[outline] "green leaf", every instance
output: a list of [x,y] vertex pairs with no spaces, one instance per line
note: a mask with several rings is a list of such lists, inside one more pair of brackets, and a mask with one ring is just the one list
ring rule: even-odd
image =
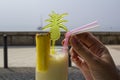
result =
[[41,29],[43,30],[47,28],[48,28],[52,27],[52,24],[49,24],[45,26]]
[[65,29],[63,30],[68,31],[67,27],[65,25],[61,24],[60,23],[60,28]]
[[58,23],[69,22],[66,20],[59,20]]

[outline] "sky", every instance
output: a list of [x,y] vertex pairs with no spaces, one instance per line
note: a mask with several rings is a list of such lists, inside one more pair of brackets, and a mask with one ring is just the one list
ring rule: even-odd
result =
[[69,21],[66,23],[65,24],[69,30],[73,29],[74,28],[79,27],[83,25],[94,21],[97,20],[100,26],[97,30],[105,30],[107,29],[112,30],[116,30],[120,31],[120,8],[120,0],[0,0],[0,31],[32,31],[37,30],[38,27],[44,26],[49,23],[46,23],[45,20],[50,17],[47,15],[51,13],[51,11],[55,11],[57,13],[67,13],[70,14],[63,19],[65,19]]

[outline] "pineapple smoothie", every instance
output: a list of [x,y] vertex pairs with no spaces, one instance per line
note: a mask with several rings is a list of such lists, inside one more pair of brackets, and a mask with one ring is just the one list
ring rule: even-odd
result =
[[[54,12],[53,11],[50,15],[49,13],[50,18],[45,21],[49,22],[50,23],[42,28],[45,29],[50,28],[50,32],[46,33],[41,33],[36,35],[36,52],[37,50],[36,59],[36,80],[68,80],[68,59],[67,50],[65,49],[59,48],[55,48],[55,43],[60,37],[61,31],[60,33],[60,28],[65,30],[66,32],[67,30],[67,28],[61,23],[66,22],[68,21],[66,20],[61,19],[66,15],[67,15],[67,13],[59,14],[58,14]],[[52,43],[52,47],[51,45]]]
[[68,59],[66,54],[62,53],[63,52],[55,51],[58,52],[54,55],[51,54],[49,57],[48,67],[46,71],[36,71],[36,80],[68,80],[68,77],[67,79],[68,75],[68,66],[67,61],[68,63],[67,59]]
[[67,80],[68,78],[67,79],[68,75],[68,61],[67,52],[65,53],[62,48],[55,48],[55,52],[53,55],[52,47],[50,50],[50,35],[46,33],[42,34],[44,33],[40,34],[37,34],[36,37],[36,48],[37,52],[36,57],[36,80]]

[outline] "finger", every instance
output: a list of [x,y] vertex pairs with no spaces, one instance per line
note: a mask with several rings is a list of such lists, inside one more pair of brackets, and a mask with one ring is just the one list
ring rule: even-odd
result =
[[61,43],[63,45],[65,41],[65,39],[63,39]]
[[113,63],[113,60],[110,54],[109,53],[108,49],[102,44],[104,43],[102,43],[94,36],[90,33],[86,32],[87,33],[78,34],[77,33],[76,38],[79,39],[78,41],[82,42],[88,49],[92,51],[92,53],[96,55],[102,59],[102,60],[106,62]]
[[82,57],[83,56],[78,55],[77,52],[72,48],[74,47],[71,47],[70,52],[71,57],[75,58],[79,58],[82,62],[84,61]]
[[[90,46],[89,48],[87,47],[87,49],[89,49],[91,51],[91,54],[93,54],[95,58],[97,58],[97,60],[101,61],[102,60],[102,61],[105,61],[105,62],[113,65],[114,64],[114,62],[108,50],[107,49],[101,42],[98,41],[98,40],[94,39],[94,36],[93,37],[91,37],[91,39],[89,40],[94,41],[95,40],[95,43],[94,44],[92,44],[92,46]],[[82,44],[80,40],[78,40],[78,38],[77,38],[78,43],[76,45],[79,44],[80,42],[81,44],[85,45],[85,49],[88,42],[88,45],[90,45],[90,41],[88,40],[82,42]],[[85,33],[86,35],[89,35],[89,33]],[[87,43],[83,43],[83,42],[87,42]],[[75,36],[76,39],[76,36]],[[102,59],[100,60],[100,59]],[[80,37],[80,36],[79,36]],[[92,43],[92,42],[91,42]],[[85,45],[86,44],[86,45]],[[95,57],[96,56],[96,57]],[[99,57],[99,58],[98,58]]]
[[70,50],[70,54],[72,58],[76,58],[80,57],[81,61],[83,61],[82,57],[76,53],[74,49],[73,50],[73,46]]
[[[105,62],[112,65],[113,66],[114,65],[115,67],[115,64],[108,50],[105,50],[101,53],[102,55],[100,58]],[[109,54],[106,54],[107,53]]]
[[95,43],[99,45],[103,45],[97,38],[90,33],[86,32],[85,33],[77,34],[76,33],[76,38],[80,40],[80,42],[81,42],[87,46],[85,47],[89,47],[88,48],[95,44]]
[[81,57],[87,61],[87,62],[91,62],[94,63],[94,60],[92,59],[94,59],[98,60],[96,59],[97,57],[93,55],[91,51],[87,48],[80,42],[78,42],[76,38],[74,37],[76,36],[71,36],[71,40],[70,41],[71,45],[75,51],[79,56],[83,56]]
[[[61,44],[64,45],[64,44],[66,40],[66,38],[62,40]],[[68,39],[68,44],[66,45],[70,46],[70,43]]]
[[101,56],[103,55],[101,53],[107,48],[102,44],[104,43],[102,43],[94,36],[90,33],[86,32],[87,33],[76,34],[76,39],[77,37],[78,41],[85,45],[85,46],[95,54],[100,57]]
[[75,49],[71,48],[70,53],[72,54],[71,57],[72,61],[77,65],[77,67],[81,69],[82,73],[85,73],[85,75],[91,74],[90,73],[88,65],[85,60],[82,59],[80,55],[79,57],[78,54],[73,50]]
[[71,59],[78,67],[82,67],[82,65],[81,65],[83,61],[83,59],[79,56],[78,55],[74,50],[72,47],[70,50]]

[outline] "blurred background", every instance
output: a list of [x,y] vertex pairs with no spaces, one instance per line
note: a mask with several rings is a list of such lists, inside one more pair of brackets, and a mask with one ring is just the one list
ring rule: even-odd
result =
[[73,0],[67,1],[69,0],[0,0],[0,31],[36,31],[40,29],[42,27],[47,24],[45,21],[49,16],[47,15],[52,12],[50,11],[54,11],[57,13],[63,13],[65,12],[69,14],[69,15],[64,18],[69,21],[65,24],[69,30],[74,29],[72,28],[78,27],[91,22],[97,20],[100,25],[100,27],[92,31],[115,31],[119,32],[120,30],[120,26],[119,28],[120,22],[120,1],[118,0]]

